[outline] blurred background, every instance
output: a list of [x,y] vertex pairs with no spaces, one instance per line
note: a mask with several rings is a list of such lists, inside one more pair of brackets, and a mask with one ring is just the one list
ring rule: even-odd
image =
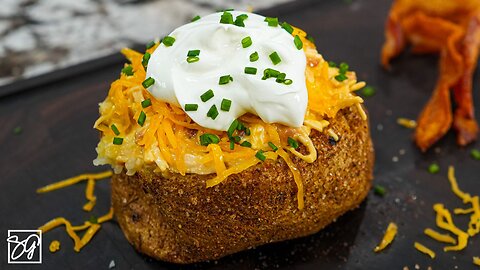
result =
[[194,16],[207,14],[221,9],[232,8],[246,10],[257,10],[293,0],[264,0],[260,1],[246,0],[0,0],[0,86],[8,84],[16,80],[35,76],[104,56],[115,52],[124,47],[146,43],[156,37],[160,37],[167,34],[176,27],[188,22]]

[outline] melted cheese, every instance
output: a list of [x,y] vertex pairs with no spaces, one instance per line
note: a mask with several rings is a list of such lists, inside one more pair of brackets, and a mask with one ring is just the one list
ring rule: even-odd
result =
[[374,251],[377,252],[379,252],[386,248],[387,246],[391,244],[391,243],[394,239],[397,233],[398,229],[397,225],[395,223],[391,222],[390,222],[385,233],[383,238],[379,245],[375,247]]
[[[94,161],[95,165],[111,164],[116,174],[126,169],[126,175],[132,175],[147,166],[156,165],[155,172],[171,171],[181,173],[210,174],[215,173],[214,177],[206,182],[207,187],[218,185],[230,175],[239,173],[255,165],[261,161],[254,156],[260,149],[268,159],[274,160],[279,156],[287,162],[297,187],[297,202],[299,210],[303,208],[304,195],[303,190],[303,180],[296,166],[291,160],[287,151],[309,163],[314,162],[317,157],[317,152],[310,137],[311,128],[321,132],[329,123],[324,119],[333,118],[341,109],[356,105],[362,118],[366,119],[366,115],[359,104],[364,101],[353,93],[364,86],[364,82],[357,82],[354,72],[347,72],[347,80],[339,82],[334,78],[339,72],[338,68],[331,67],[316,50],[315,45],[306,39],[306,33],[296,28],[292,35],[299,35],[304,45],[304,50],[307,60],[305,75],[308,94],[308,104],[303,127],[295,128],[287,127],[280,124],[267,124],[256,115],[248,114],[243,115],[238,119],[252,132],[249,136],[242,132],[238,133],[241,142],[248,141],[253,145],[249,148],[235,144],[234,150],[230,150],[230,141],[226,132],[205,128],[197,124],[180,108],[155,99],[142,85],[146,75],[142,62],[143,54],[127,48],[121,51],[131,63],[134,73],[131,77],[122,73],[119,79],[112,83],[106,100],[100,104],[100,116],[93,126],[103,134],[96,149],[99,156]],[[220,138],[220,143],[202,147],[199,138],[203,133],[214,134]],[[294,138],[304,145],[309,153],[303,154],[290,147],[287,141],[288,137]],[[115,145],[111,142],[116,136],[110,127],[113,123],[117,127],[123,140],[123,145]],[[142,127],[136,122],[142,110],[146,115],[146,121]],[[151,106],[142,109],[141,101],[151,99]],[[280,149],[276,153],[269,145],[270,141]],[[146,51],[153,54],[159,44]]]
[[414,245],[415,249],[416,249],[421,252],[430,256],[430,258],[434,259],[436,255],[435,252],[423,245],[417,242],[415,242]]

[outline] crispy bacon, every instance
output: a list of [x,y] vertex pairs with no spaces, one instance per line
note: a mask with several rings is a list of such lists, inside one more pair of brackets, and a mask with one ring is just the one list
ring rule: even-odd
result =
[[[393,5],[386,24],[385,35],[386,39],[382,51],[382,65],[388,69],[390,60],[402,52],[407,43],[412,45],[412,53],[440,53],[440,74],[433,95],[420,114],[418,120],[418,124],[414,138],[421,151],[425,151],[447,133],[452,124],[457,133],[457,143],[463,146],[477,139],[478,125],[475,119],[472,96],[472,79],[479,53],[480,43],[480,0],[454,0],[450,1],[434,0],[428,1],[406,0],[396,0]],[[457,107],[453,117],[452,112],[450,94],[452,89]]]

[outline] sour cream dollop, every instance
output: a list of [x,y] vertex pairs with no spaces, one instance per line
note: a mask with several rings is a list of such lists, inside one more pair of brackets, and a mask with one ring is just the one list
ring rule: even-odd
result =
[[[278,123],[297,128],[303,124],[308,98],[305,79],[306,57],[304,51],[295,46],[294,37],[280,26],[275,27],[269,26],[264,17],[253,13],[232,11],[233,20],[242,13],[249,16],[244,21],[245,27],[220,23],[222,12],[212,14],[178,28],[168,35],[176,39],[172,46],[160,45],[151,56],[147,69],[147,78],[152,77],[156,82],[147,89],[155,98],[182,108],[195,122],[204,127],[217,130],[227,130],[233,121],[247,112],[257,115],[266,123]],[[286,74],[286,79],[292,80],[292,84],[278,83],[275,78],[262,79],[265,69],[273,69]],[[199,61],[191,63],[187,62],[187,53],[192,50],[200,50]],[[200,96],[211,89],[215,95],[204,103]],[[234,80],[220,86],[219,78],[229,74]],[[206,115],[214,104],[219,114],[215,119]],[[276,51],[282,62],[275,65],[269,56]],[[223,99],[232,101],[228,111],[221,110]],[[185,110],[185,104],[197,104],[199,108],[195,111]],[[245,67],[257,68],[256,75],[245,73]],[[252,44],[244,49],[242,39],[250,37]],[[258,52],[258,60],[252,62],[249,55]]]

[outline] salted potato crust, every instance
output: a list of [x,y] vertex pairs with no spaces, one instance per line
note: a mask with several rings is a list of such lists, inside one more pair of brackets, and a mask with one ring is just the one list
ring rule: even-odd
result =
[[302,211],[297,208],[296,192],[297,188],[288,166],[281,158],[276,161],[268,160],[230,177],[217,186],[206,189],[206,180],[211,179],[212,175],[188,174],[184,176],[174,173],[159,175],[150,170],[146,169],[133,176],[123,174],[115,175],[112,180],[112,201],[116,217],[129,242],[140,252],[161,260],[177,263],[190,263],[215,259],[252,247],[268,243],[309,235],[317,232],[349,210],[356,208],[366,196],[371,185],[374,154],[367,121],[363,121],[355,108],[347,108],[339,112],[335,119],[329,119],[330,127],[342,138],[335,144],[330,143],[328,134],[312,131],[311,137],[318,152],[318,159],[311,165],[296,157],[291,156],[303,178],[305,190],[305,207]]

